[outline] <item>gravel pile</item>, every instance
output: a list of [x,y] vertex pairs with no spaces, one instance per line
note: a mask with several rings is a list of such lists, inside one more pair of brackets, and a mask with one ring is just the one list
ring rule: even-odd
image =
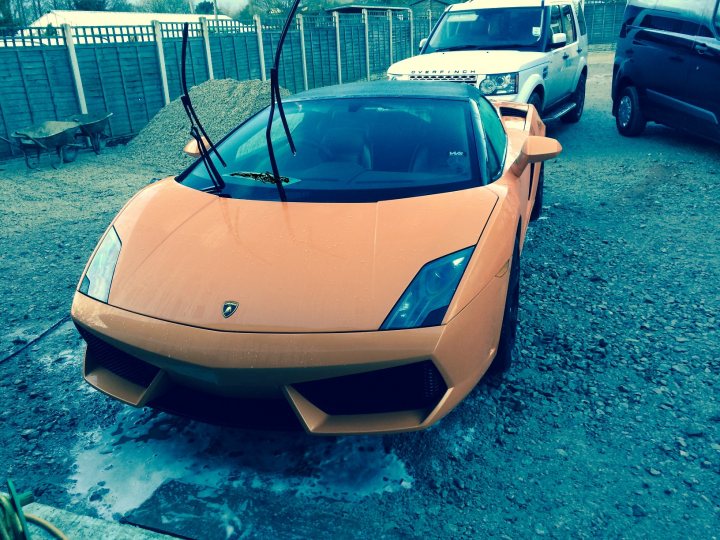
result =
[[[258,80],[242,81],[230,79],[208,81],[190,90],[190,95],[196,112],[211,139],[217,141],[243,121],[270,104],[270,83]],[[125,148],[137,162],[152,164],[169,174],[189,165],[194,160],[182,152],[185,145],[191,138],[189,133],[190,123],[179,97],[159,111],[146,127]],[[281,95],[290,95],[289,91],[281,88]]]

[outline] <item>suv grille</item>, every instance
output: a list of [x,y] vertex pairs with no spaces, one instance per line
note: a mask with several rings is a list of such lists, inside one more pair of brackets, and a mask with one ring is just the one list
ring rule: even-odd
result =
[[410,80],[442,81],[451,82],[461,82],[471,84],[477,84],[477,74],[429,74],[427,75],[410,75]]

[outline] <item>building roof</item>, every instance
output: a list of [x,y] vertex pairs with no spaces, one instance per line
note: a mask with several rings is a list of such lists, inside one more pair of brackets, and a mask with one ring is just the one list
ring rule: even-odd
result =
[[[31,24],[32,27],[46,27],[50,25],[58,27],[65,23],[74,26],[133,26],[150,25],[153,21],[182,23],[186,22],[195,23],[199,22],[201,17],[214,20],[215,15],[202,15],[167,13],[123,12],[97,11],[52,10],[41,17]],[[224,20],[232,20],[227,15],[219,15],[218,18]]]
[[[433,4],[434,3],[445,5],[446,6],[451,5],[455,2],[450,1],[438,0],[431,0]],[[412,2],[408,5],[413,6],[423,3],[428,3],[429,0],[417,0],[413,2]]]

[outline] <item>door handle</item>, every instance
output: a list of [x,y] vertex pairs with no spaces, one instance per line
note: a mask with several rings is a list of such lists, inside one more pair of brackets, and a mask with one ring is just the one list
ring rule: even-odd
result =
[[567,53],[564,53],[562,58],[565,60],[567,60],[568,59],[570,55],[566,52]]
[[705,55],[709,53],[709,48],[706,44],[700,43],[696,43],[693,48],[697,53],[701,55]]
[[583,52],[583,49],[579,47],[578,48],[577,50],[578,54],[579,54]]

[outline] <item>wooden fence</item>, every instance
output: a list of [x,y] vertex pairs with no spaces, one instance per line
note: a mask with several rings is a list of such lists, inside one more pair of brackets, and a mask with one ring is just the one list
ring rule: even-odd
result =
[[[144,26],[126,26],[25,28],[10,34],[0,35],[0,135],[7,137],[17,129],[45,120],[60,119],[81,112],[97,113],[114,112],[109,129],[112,138],[128,137],[138,133],[163,106],[181,94],[181,23],[156,23]],[[420,38],[427,36],[435,21],[430,13],[423,17],[389,11],[384,13],[302,16],[297,17],[286,39],[279,72],[280,84],[293,92],[315,87],[382,77],[391,63],[415,55]],[[190,25],[187,70],[188,85],[196,85],[210,79],[232,78],[242,80],[268,78],[284,19],[256,19],[248,21],[224,21],[204,20]],[[614,40],[624,5],[594,5],[588,0],[586,10],[591,41]],[[12,154],[12,148],[0,139],[0,157]]]

